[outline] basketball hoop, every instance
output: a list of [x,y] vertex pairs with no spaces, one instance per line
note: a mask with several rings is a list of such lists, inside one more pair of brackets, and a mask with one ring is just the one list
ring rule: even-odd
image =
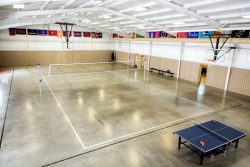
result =
[[215,62],[215,60],[213,59],[207,59],[208,62]]
[[[64,34],[65,38],[65,40],[67,45],[67,49],[71,49],[69,47],[69,41],[70,37],[72,34],[72,29],[75,24],[69,23],[65,23],[57,22],[54,24],[59,24],[61,28],[63,35],[64,33],[65,32],[65,36]],[[70,31],[68,30],[68,26],[71,26]],[[63,26],[65,26],[65,31],[63,29]]]

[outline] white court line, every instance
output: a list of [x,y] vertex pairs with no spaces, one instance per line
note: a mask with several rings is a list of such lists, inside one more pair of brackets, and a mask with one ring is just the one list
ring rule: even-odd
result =
[[135,70],[140,70],[144,68],[137,68],[135,69],[130,69],[116,70],[107,71],[97,72],[92,72],[78,73],[68,74],[64,74],[50,75],[44,76],[47,77],[52,77],[65,76],[80,75],[88,75],[102,73],[114,73],[118,71],[125,71],[130,70],[128,71]]
[[45,77],[42,76],[45,82],[54,98],[58,105],[60,109],[64,115],[69,124],[73,131],[80,143],[83,149],[85,150],[86,147],[84,145],[78,134],[73,126],[65,112],[56,96],[55,95],[52,90]]
[[138,62],[142,62],[142,60],[137,60],[139,61],[122,61],[108,62],[99,62],[85,63],[77,63],[63,64],[51,64],[49,65],[56,66],[63,65],[67,66],[74,65],[80,65],[83,64],[81,65],[87,64],[85,65],[92,64],[111,64],[118,63],[122,63],[126,62],[124,63],[129,62],[133,63]]
[[149,87],[152,87],[152,89],[155,89],[163,91],[168,94],[176,97],[184,100],[189,102],[200,106],[206,108],[210,110],[214,110],[211,108],[196,102],[192,101],[180,96],[178,96],[165,90],[158,88],[156,88],[148,84]]
[[[146,89],[142,89],[144,90],[131,91],[126,93],[119,93],[113,94],[105,95],[105,97],[109,97],[119,95],[128,94],[132,94],[138,92],[145,92]],[[92,96],[94,97],[84,98],[81,99],[85,100],[89,100],[94,99],[101,98],[101,96]],[[67,103],[77,101],[79,100],[70,100],[68,101],[63,101],[60,103]]]
[[124,140],[128,139],[132,137],[136,137],[136,136],[151,132],[156,130],[159,129],[166,127],[169,125],[173,124],[173,125],[177,123],[181,123],[181,122],[186,120],[188,121],[189,119],[204,115],[207,115],[211,113],[215,112],[215,110],[209,110],[205,112],[204,112],[191,116],[180,119],[166,123],[149,128],[139,131],[132,133],[127,134],[119,137],[108,140],[95,144],[88,146],[85,147],[85,149],[87,149],[91,148],[105,144],[110,144],[108,143],[113,144],[109,142],[119,142],[119,140]]

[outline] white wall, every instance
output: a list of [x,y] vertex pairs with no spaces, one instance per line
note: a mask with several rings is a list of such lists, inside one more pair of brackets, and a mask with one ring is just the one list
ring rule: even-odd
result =
[[[213,57],[213,51],[210,49],[212,48],[210,43],[184,43],[183,47],[183,54],[181,60],[200,63],[207,64],[213,64],[221,66],[227,66],[231,63],[232,51],[226,54],[222,58],[215,62],[210,62],[206,60]],[[181,52],[181,42],[152,42],[152,56],[161,57],[178,60],[180,56]],[[235,54],[233,62],[233,67],[250,70],[250,44],[241,44],[236,46]],[[136,53],[140,54],[149,55],[150,42],[146,41],[131,41],[131,53]],[[128,52],[128,41],[115,41],[115,50],[117,51]],[[234,44],[226,44],[223,49],[226,51]],[[223,53],[218,54],[222,55]]]
[[[9,34],[9,30],[7,29],[5,30],[1,30],[0,33],[0,50],[5,51],[32,51],[39,50],[37,51],[48,50],[56,50],[58,51],[66,49],[65,37],[60,38],[51,36],[25,35],[20,35],[10,36]],[[103,38],[98,39],[94,38],[78,37],[74,37],[73,34],[70,38],[70,43],[69,45],[72,50],[113,50],[113,44],[111,36],[111,34],[107,33],[103,33]],[[47,29],[56,30],[61,30],[59,25],[49,25],[47,26],[33,26],[25,27],[23,28],[36,29],[44,29],[49,30]],[[82,28],[78,26],[74,26],[72,31],[84,31],[88,32],[90,30],[82,29]]]

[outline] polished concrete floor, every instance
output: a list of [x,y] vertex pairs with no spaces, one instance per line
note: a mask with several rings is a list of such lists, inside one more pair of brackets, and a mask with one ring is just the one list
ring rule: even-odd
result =
[[[221,90],[180,80],[172,79],[153,73],[147,73],[142,70],[128,69],[119,70],[122,66],[111,67],[107,64],[103,65],[85,67],[79,70],[76,66],[56,69],[54,75],[48,76],[48,66],[41,66],[42,77],[41,88],[43,93],[39,94],[39,73],[34,66],[24,67],[2,68],[8,72],[0,73],[0,118],[1,132],[4,123],[4,128],[0,152],[0,166],[33,166],[80,166],[135,167],[148,166],[152,167],[169,166],[198,166],[199,157],[187,148],[177,149],[177,137],[173,135],[174,131],[193,125],[193,121],[200,122],[213,119],[223,122],[248,133],[250,132],[250,97],[240,95],[229,92],[225,93]],[[238,150],[228,146],[226,155],[221,154],[213,158],[207,157],[204,162],[204,166],[247,166],[250,162],[250,137],[248,135],[240,141]]]

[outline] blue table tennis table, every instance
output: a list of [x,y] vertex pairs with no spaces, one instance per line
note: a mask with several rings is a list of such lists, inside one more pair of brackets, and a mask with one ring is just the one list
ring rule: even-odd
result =
[[239,147],[238,146],[239,140],[240,139],[246,136],[246,133],[240,131],[214,120],[213,120],[199,124],[195,124],[195,125],[173,133],[179,136],[178,148],[180,149],[181,145],[184,145],[196,153],[200,156],[200,165],[204,164],[203,163],[204,156],[216,153],[216,154],[220,152],[225,152],[225,147],[235,142],[235,148]]

